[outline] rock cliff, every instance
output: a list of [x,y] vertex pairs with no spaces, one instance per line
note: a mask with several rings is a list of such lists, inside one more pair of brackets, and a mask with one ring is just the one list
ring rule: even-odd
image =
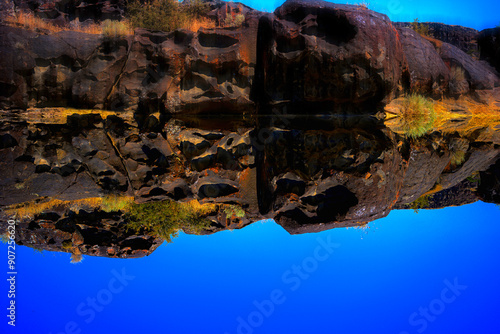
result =
[[[397,28],[386,16],[360,6],[338,5],[321,1],[288,0],[272,14],[266,14],[239,4],[227,3],[211,3],[213,9],[210,15],[220,21],[230,12],[244,13],[245,19],[240,27],[201,29],[196,32],[185,30],[162,32],[137,29],[132,36],[112,38],[69,31],[50,33],[0,25],[0,56],[3,60],[0,66],[0,109],[25,109],[31,107],[69,107],[114,110],[132,110],[146,113],[159,111],[163,114],[235,113],[240,114],[269,113],[272,108],[280,108],[281,112],[296,113],[312,110],[317,113],[336,113],[375,114],[379,106],[406,92],[417,91],[436,96],[469,94],[478,89],[490,89],[500,84],[495,70],[452,45],[437,39],[425,38],[405,28]],[[121,2],[104,1],[96,3],[49,1],[20,2],[40,14],[43,8],[52,8],[63,16],[73,17],[69,9],[74,3],[81,18],[85,6],[104,15],[121,15]],[[463,33],[464,39],[471,34],[470,30],[453,28],[444,40],[460,45],[451,37]],[[483,57],[495,65],[494,45],[485,49]]]

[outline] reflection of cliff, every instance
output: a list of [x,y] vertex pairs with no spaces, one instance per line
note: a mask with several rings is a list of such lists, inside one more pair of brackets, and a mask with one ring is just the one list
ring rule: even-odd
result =
[[[13,117],[6,114],[0,128],[0,170],[1,176],[0,203],[5,210],[2,221],[6,221],[15,206],[27,202],[34,206],[52,202],[57,204],[21,219],[17,243],[48,249],[112,257],[135,257],[150,254],[161,241],[150,227],[134,231],[125,229],[128,217],[116,209],[108,212],[90,204],[78,211],[74,203],[87,203],[114,193],[132,199],[138,204],[169,200],[184,203],[196,201],[214,206],[202,216],[209,223],[198,230],[179,225],[189,233],[211,233],[226,229],[241,228],[259,219],[273,218],[290,233],[309,233],[337,227],[358,226],[385,216],[394,208],[432,208],[469,203],[481,198],[497,202],[497,187],[494,180],[500,178],[495,165],[488,169],[498,158],[500,151],[489,127],[487,137],[478,129],[471,138],[452,133],[444,136],[436,132],[418,139],[409,140],[385,127],[382,122],[373,117],[292,117],[264,116],[252,119],[234,118],[203,120],[192,118],[164,120],[151,116],[144,118],[132,114],[94,113],[73,114],[67,111],[45,110],[43,121],[36,118],[34,112]],[[494,141],[476,141],[472,138],[489,139]],[[205,123],[204,128],[194,126]]]
[[63,251],[78,255],[86,255],[127,258],[134,258],[148,255],[161,244],[163,240],[150,235],[138,233],[126,229],[120,214],[114,213],[107,213],[100,211],[90,211],[80,210],[80,213],[70,212],[59,212],[51,211],[37,215],[33,220],[21,220],[16,229],[16,243],[38,249],[53,251]]

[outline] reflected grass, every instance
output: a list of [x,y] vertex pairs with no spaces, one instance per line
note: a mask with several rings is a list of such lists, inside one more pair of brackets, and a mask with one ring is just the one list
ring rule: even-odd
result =
[[402,102],[400,108],[400,113],[402,124],[401,124],[403,132],[408,136],[414,138],[420,137],[431,131],[434,125],[434,121],[436,117],[434,109],[434,103],[432,100],[428,99],[421,95],[417,94],[412,94],[405,97]]

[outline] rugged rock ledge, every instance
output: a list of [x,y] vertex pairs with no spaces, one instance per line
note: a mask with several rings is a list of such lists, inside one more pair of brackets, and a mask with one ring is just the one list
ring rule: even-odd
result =
[[[99,36],[67,31],[50,34],[1,25],[0,30],[0,109],[65,106],[93,109],[159,111],[166,114],[187,113],[268,113],[271,107],[279,107],[286,113],[325,112],[375,114],[379,103],[385,103],[410,89],[437,96],[469,94],[478,89],[490,89],[500,84],[497,72],[485,62],[478,61],[451,44],[437,40],[430,41],[406,28],[398,28],[384,15],[359,6],[340,5],[319,1],[288,0],[272,14],[266,14],[235,3],[216,3],[211,16],[222,17],[233,11],[245,13],[245,21],[241,27],[202,29],[195,33],[189,31],[157,32],[137,29],[132,37],[107,40]],[[472,31],[436,24],[436,31],[447,31],[437,35],[466,49],[472,44]],[[498,54],[488,32],[481,32],[481,43],[489,45],[481,55],[494,66],[498,66]]]

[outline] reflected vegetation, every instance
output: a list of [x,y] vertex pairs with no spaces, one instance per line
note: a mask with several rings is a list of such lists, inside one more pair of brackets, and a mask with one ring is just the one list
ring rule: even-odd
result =
[[[435,209],[466,204],[480,200],[499,203],[500,175],[500,118],[495,102],[488,103],[466,99],[429,102],[419,96],[397,98],[387,106],[384,113],[376,113],[372,116],[325,115],[311,116],[292,116],[277,110],[258,116],[227,116],[220,118],[197,117],[169,118],[161,115],[47,109],[4,117],[0,127],[1,220],[18,219],[16,243],[34,248],[71,253],[76,263],[85,255],[128,258],[149,255],[164,241],[171,242],[180,230],[190,234],[208,234],[229,229],[238,229],[258,220],[272,218],[291,234],[318,232],[337,227],[364,226],[369,222],[384,217],[393,209]],[[417,124],[415,129],[409,129],[407,124]],[[6,226],[2,223],[0,233],[4,233]]]

